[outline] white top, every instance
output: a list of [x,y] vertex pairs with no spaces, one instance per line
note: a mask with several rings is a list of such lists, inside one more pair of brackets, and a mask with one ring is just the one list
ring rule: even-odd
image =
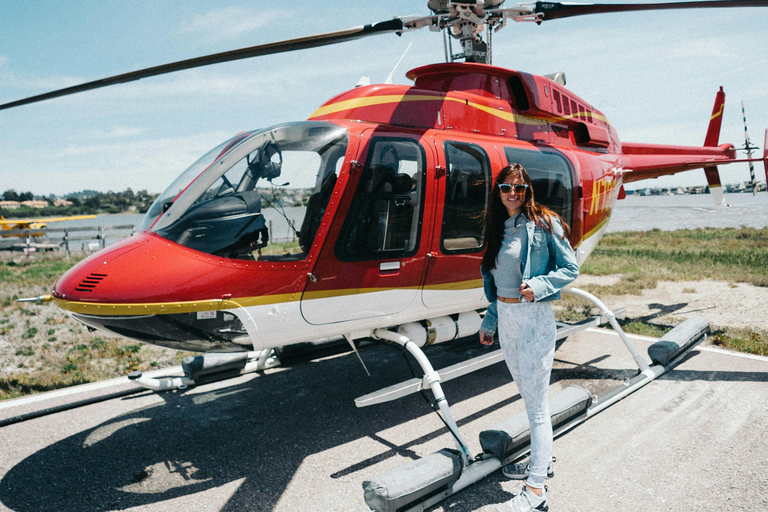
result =
[[524,256],[523,251],[527,246],[527,232],[525,228],[526,217],[519,213],[513,217],[508,218],[505,222],[504,234],[501,247],[496,259],[496,267],[491,270],[497,290],[497,295],[506,298],[521,298],[519,288],[522,283],[522,260]]

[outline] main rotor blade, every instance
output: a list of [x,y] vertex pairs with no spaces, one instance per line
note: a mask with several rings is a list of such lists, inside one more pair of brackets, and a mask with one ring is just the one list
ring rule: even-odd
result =
[[118,75],[38,95],[0,105],[0,110],[7,109],[117,84],[125,83],[149,77],[225,62],[334,44],[353,40],[372,35],[388,32],[404,31],[403,20],[398,18],[387,21],[326,33],[274,42],[175,62]]
[[589,14],[611,13],[637,11],[679,9],[706,8],[760,7],[768,5],[768,0],[705,0],[701,1],[656,3],[622,4],[589,4],[546,2],[537,1],[534,12],[543,14],[541,20],[545,21]]

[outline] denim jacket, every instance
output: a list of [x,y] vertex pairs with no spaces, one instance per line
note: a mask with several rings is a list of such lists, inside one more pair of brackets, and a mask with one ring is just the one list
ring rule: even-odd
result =
[[[555,221],[553,227],[553,234],[537,226],[532,220],[526,220],[526,225],[528,241],[527,250],[523,254],[521,265],[523,270],[523,282],[532,288],[535,302],[557,300],[561,297],[560,290],[578,277],[579,271],[577,260],[568,240],[563,237],[564,231],[559,221]],[[486,298],[491,303],[488,307],[480,331],[495,333],[498,321],[497,314],[497,292],[492,273],[481,265],[481,270]]]

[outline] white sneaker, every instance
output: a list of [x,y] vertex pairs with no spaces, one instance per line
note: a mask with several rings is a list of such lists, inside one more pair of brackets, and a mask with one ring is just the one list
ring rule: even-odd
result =
[[[529,475],[529,467],[530,459],[526,459],[525,461],[514,464],[508,464],[502,468],[502,472],[505,477],[509,479],[522,480],[527,479]],[[547,473],[546,478],[552,478],[554,475],[554,464],[557,458],[553,457],[547,469]]]
[[526,486],[523,486],[521,492],[509,501],[496,506],[496,512],[530,512],[534,511],[547,512],[549,511],[546,495],[546,488],[542,489],[542,495],[538,496]]

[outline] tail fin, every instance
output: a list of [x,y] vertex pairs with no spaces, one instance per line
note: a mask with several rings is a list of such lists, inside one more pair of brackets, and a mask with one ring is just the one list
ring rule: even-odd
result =
[[721,87],[717,94],[710,121],[704,144],[705,147],[714,147],[718,146],[719,137],[721,126],[725,100],[725,94],[721,85]]
[[720,181],[718,167],[716,166],[712,166],[704,169],[708,184],[710,193],[716,206],[723,204],[724,200],[724,196]]
[[[704,147],[717,147],[721,128],[725,99],[725,94],[721,85],[717,94],[705,140]],[[715,166],[704,168],[709,188],[711,194],[715,205],[721,205],[724,201],[724,197],[720,181],[718,168]]]

